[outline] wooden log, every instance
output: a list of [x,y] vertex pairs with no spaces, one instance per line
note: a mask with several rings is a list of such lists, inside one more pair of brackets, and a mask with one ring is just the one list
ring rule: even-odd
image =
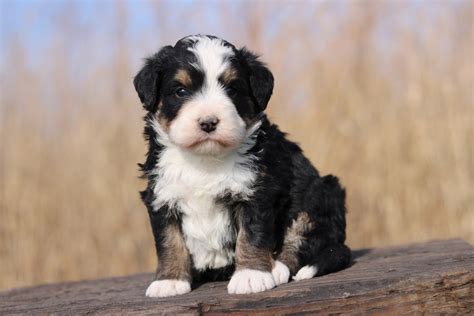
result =
[[290,314],[338,313],[351,314],[385,313],[398,314],[410,312],[427,313],[474,313],[474,247],[461,240],[444,240],[397,247],[374,249],[365,249],[354,251],[354,261],[351,267],[337,273],[299,282],[291,282],[266,292],[249,295],[229,295],[226,291],[226,282],[207,283],[199,286],[188,294],[175,297],[158,299],[144,297],[144,291],[154,276],[150,273],[96,280],[45,285],[16,289],[0,292],[0,314],[21,313],[60,313],[87,314],[91,313],[172,314],[229,314],[245,315],[252,313],[261,315]]

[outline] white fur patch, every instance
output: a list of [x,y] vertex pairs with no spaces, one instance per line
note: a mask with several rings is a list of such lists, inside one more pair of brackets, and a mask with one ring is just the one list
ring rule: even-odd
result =
[[158,135],[157,141],[165,146],[160,155],[156,168],[153,172],[158,175],[158,179],[154,186],[155,200],[151,203],[155,211],[164,205],[168,205],[182,214],[182,229],[186,244],[193,258],[194,267],[199,270],[224,267],[233,261],[235,252],[223,246],[236,239],[236,233],[232,230],[230,215],[227,209],[221,204],[216,202],[216,197],[226,194],[234,194],[243,199],[249,198],[253,193],[252,186],[256,178],[256,174],[253,162],[257,158],[245,152],[254,145],[255,131],[259,128],[259,123],[250,129],[246,139],[239,149],[224,156],[207,156],[197,155],[171,143],[156,122],[151,122]]
[[275,282],[271,273],[257,270],[249,269],[243,269],[245,270],[236,271],[232,277],[228,285],[228,294],[248,294],[260,292],[271,289],[275,287]]
[[276,284],[277,285],[288,283],[290,275],[290,272],[288,267],[283,263],[279,261],[275,261],[274,268],[273,266],[272,273],[273,277]]
[[146,297],[166,297],[178,295],[188,293],[191,291],[191,287],[189,281],[177,280],[158,280],[160,281],[155,281],[150,284],[146,291]]
[[194,267],[199,270],[203,270],[207,268],[220,268],[225,266],[234,260],[234,251],[228,248],[222,247],[235,239],[235,232],[228,229],[231,225],[229,212],[220,205],[216,204],[211,197],[206,197],[196,198],[196,197],[188,199],[188,203],[184,202],[181,208],[183,210],[182,225],[182,229],[184,233],[186,245],[189,250],[193,260]]
[[228,65],[227,57],[234,55],[232,48],[228,46],[220,39],[216,38],[203,37],[195,38],[196,42],[193,46],[188,48],[188,50],[194,53],[198,60],[198,67],[205,72],[206,78],[206,85],[211,86],[218,85],[217,78],[224,72]]
[[318,270],[316,265],[311,266],[307,265],[307,266],[302,267],[293,278],[293,280],[298,281],[302,280],[307,279],[313,278],[316,274]]

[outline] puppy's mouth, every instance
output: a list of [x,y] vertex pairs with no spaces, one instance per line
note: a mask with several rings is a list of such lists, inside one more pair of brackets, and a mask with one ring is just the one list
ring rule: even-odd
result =
[[224,148],[231,147],[232,143],[229,141],[224,140],[214,136],[212,134],[210,135],[205,135],[201,136],[196,140],[187,146],[190,150],[204,144],[208,143],[212,144],[216,144]]

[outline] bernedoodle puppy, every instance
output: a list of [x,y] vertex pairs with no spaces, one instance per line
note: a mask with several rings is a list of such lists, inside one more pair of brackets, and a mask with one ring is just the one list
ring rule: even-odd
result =
[[238,294],[253,293],[268,290],[292,279],[297,281],[337,271],[349,265],[351,253],[345,243],[345,192],[335,176],[330,175],[322,177],[307,159],[298,145],[288,140],[278,127],[270,122],[264,112],[273,91],[273,75],[258,57],[244,48],[240,49],[226,41],[213,36],[197,35],[183,38],[173,46],[166,46],[149,58],[134,79],[135,88],[146,111],[144,133],[149,145],[145,163],[140,165],[148,182],[147,188],[140,195],[148,210],[155,241],[158,263],[156,278],[145,292],[150,297],[171,296],[190,292],[192,282],[207,280],[229,280],[227,292]]

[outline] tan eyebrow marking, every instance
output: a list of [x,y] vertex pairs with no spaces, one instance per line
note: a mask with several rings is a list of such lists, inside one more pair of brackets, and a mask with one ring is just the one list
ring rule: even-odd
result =
[[192,80],[189,74],[186,70],[182,69],[179,69],[176,74],[174,78],[184,86],[188,87],[192,86]]
[[229,67],[231,68],[226,69],[221,76],[221,80],[222,80],[224,84],[228,84],[233,80],[237,78],[237,72],[235,68]]

